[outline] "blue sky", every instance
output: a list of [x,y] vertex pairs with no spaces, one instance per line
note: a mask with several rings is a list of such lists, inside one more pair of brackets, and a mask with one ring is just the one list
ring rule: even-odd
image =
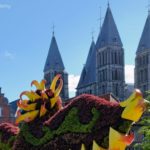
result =
[[[108,1],[104,0],[0,0],[0,66],[0,87],[2,87],[2,91],[9,100],[10,101],[17,99],[22,91],[31,89],[30,86],[31,81],[35,79],[40,81],[43,77],[43,70],[51,39],[52,33],[52,25],[55,24],[55,34],[59,49],[67,72],[71,75],[69,79],[76,79],[70,83],[75,85],[75,81],[78,79],[87,56],[91,41],[91,33],[94,29],[94,38],[96,42],[99,31],[100,22],[97,20],[100,16],[100,6],[102,15],[104,18]],[[128,74],[132,74],[134,62],[135,54],[138,44],[145,22],[148,12],[148,0],[110,0],[110,6],[116,23],[125,49],[125,63],[129,68]]]

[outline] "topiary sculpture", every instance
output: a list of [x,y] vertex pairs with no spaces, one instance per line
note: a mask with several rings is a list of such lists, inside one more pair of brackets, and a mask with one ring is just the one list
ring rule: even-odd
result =
[[[3,132],[3,128],[0,124],[1,144],[8,144],[10,149],[17,150],[99,150],[125,150],[126,146],[131,144],[134,139],[134,134],[130,132],[130,128],[134,122],[137,122],[140,118],[149,105],[147,101],[143,99],[141,92],[137,89],[126,101],[120,102],[110,102],[106,100],[99,97],[93,95],[85,94],[79,96],[70,101],[66,106],[62,107],[61,102],[59,95],[63,83],[60,75],[57,75],[54,79],[49,89],[45,89],[45,80],[43,80],[39,83],[36,81],[34,81],[30,84],[36,86],[36,91],[25,91],[20,95],[20,99],[18,103],[18,108],[17,113],[16,124],[19,124],[19,128],[12,126]],[[8,140],[4,140],[5,135],[9,133],[10,129],[15,129],[15,134],[9,134],[15,138],[15,139],[10,146]],[[23,95],[27,96],[29,99],[23,99]]]

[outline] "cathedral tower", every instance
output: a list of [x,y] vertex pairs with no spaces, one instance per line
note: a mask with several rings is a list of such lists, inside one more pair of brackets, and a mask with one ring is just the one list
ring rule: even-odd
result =
[[117,97],[120,99],[124,99],[124,88],[125,84],[124,73],[124,51],[123,46],[114,20],[109,4],[108,6],[103,24],[99,35],[96,44],[96,48],[97,52],[96,57],[96,69],[97,89],[97,95],[107,94],[108,93],[112,93]]
[[63,101],[67,100],[68,98],[68,74],[65,70],[65,68],[59,51],[54,33],[53,34],[49,50],[45,65],[44,70],[44,79],[46,79],[47,83],[46,82],[46,87],[49,87],[53,79],[56,74],[60,74],[62,75],[63,83],[63,88],[60,95]]
[[135,88],[139,88],[142,92],[144,92],[150,89],[150,11],[147,17],[146,21],[140,41],[136,52],[135,65]]

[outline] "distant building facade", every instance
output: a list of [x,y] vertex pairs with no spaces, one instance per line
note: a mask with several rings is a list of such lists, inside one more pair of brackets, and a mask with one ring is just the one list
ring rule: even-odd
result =
[[[148,14],[143,31],[140,39],[138,47],[136,52],[135,65],[134,75],[135,79],[134,85],[136,89],[137,88],[140,89],[144,95],[145,97],[146,95],[146,91],[150,90],[150,12],[149,10]],[[138,131],[141,126],[140,124],[135,124],[135,126],[133,128],[135,136],[135,139],[133,143],[128,149],[128,150],[135,149],[141,149],[140,147],[135,148],[134,145],[134,144],[141,143],[143,141],[144,135],[139,133]],[[143,116],[143,117],[148,116],[150,116],[150,113],[145,113]],[[133,148],[132,146],[133,144]]]
[[49,87],[53,79],[56,75],[56,74],[60,74],[62,75],[63,83],[63,87],[60,95],[63,101],[67,100],[69,98],[68,91],[68,74],[65,70],[65,68],[62,60],[61,55],[59,51],[55,36],[54,37],[54,32],[53,34],[49,50],[46,61],[44,69],[44,78],[47,82],[46,83],[46,87]]
[[147,18],[146,21],[140,41],[136,52],[135,65],[135,88],[139,88],[143,93],[146,91],[150,90],[150,13],[149,13]]
[[8,102],[8,100],[1,91],[1,87],[0,90],[0,123],[5,122],[10,122],[14,123],[15,117],[14,119],[14,115],[11,113],[11,109],[10,106]]
[[[123,46],[113,17],[109,4],[108,6],[104,21],[97,40],[96,44],[94,46],[94,42],[92,42],[85,66],[83,68],[79,82],[77,88],[77,95],[84,93],[94,94],[99,96],[105,94],[112,93],[118,98],[122,100],[124,99],[125,78],[124,71],[124,51]],[[92,50],[93,54],[90,54]]]

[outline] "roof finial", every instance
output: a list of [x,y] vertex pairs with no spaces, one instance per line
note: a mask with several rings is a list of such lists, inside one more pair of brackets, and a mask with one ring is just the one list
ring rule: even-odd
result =
[[52,30],[52,34],[54,37],[55,30],[54,32],[55,28],[55,25],[53,23]]
[[148,0],[148,15],[150,15],[150,0]]
[[94,32],[93,28],[91,33],[92,37],[92,41],[94,41]]
[[101,26],[102,22],[101,24],[102,20],[101,11],[101,5],[100,8],[100,28],[101,30]]
[[109,0],[108,1],[107,5],[109,8],[110,5]]
[[100,18],[98,19],[100,22],[100,29],[101,31],[102,23],[102,19],[103,19],[101,11],[101,6],[99,7],[100,9]]

